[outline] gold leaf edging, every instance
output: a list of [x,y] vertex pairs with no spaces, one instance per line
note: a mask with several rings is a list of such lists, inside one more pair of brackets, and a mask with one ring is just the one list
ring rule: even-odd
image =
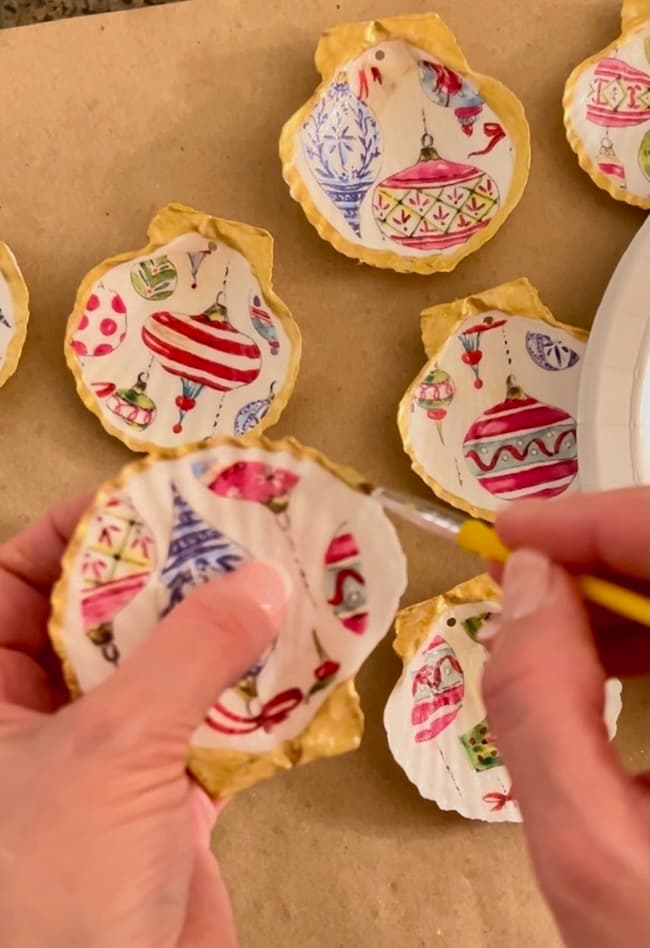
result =
[[540,320],[552,327],[567,333],[580,342],[586,342],[590,334],[586,330],[560,322],[543,303],[536,288],[524,277],[471,296],[425,309],[421,315],[421,329],[425,350],[429,360],[407,389],[399,404],[397,420],[404,450],[410,459],[412,469],[432,490],[443,501],[476,517],[492,522],[496,519],[495,513],[476,506],[445,489],[433,479],[417,458],[409,431],[410,406],[415,392],[421,381],[432,368],[447,344],[468,317],[494,310],[498,310],[509,317],[531,318]]
[[[358,748],[363,734],[364,719],[353,678],[337,686],[299,736],[281,743],[271,751],[258,755],[193,746],[188,751],[187,769],[214,798],[229,796],[277,773],[318,758],[335,756]],[[63,556],[61,576],[53,589],[48,630],[54,649],[61,663],[64,679],[72,698],[76,700],[83,695],[77,675],[66,651],[63,632],[69,587],[76,559],[96,509],[113,493],[126,487],[131,478],[153,467],[158,461],[179,459],[204,447],[211,450],[222,446],[259,447],[270,453],[290,452],[297,460],[309,460],[319,465],[353,489],[360,490],[367,482],[353,468],[335,463],[315,449],[306,447],[293,438],[271,441],[263,436],[252,434],[240,438],[222,437],[198,446],[188,445],[155,453],[125,466],[115,478],[102,484],[97,490],[91,506],[83,515]]]
[[407,667],[430,635],[431,626],[439,617],[452,608],[474,602],[491,601],[501,602],[501,590],[488,574],[482,574],[458,585],[449,591],[425,601],[414,604],[400,611],[396,618],[396,634],[393,646],[394,650],[404,663],[404,674]]
[[[135,440],[126,432],[111,424],[101,411],[98,399],[84,381],[81,367],[70,344],[91,289],[107,272],[124,263],[151,254],[174,239],[188,233],[195,232],[208,239],[217,239],[245,257],[273,313],[280,321],[291,345],[291,356],[284,384],[273,400],[266,416],[258,424],[256,430],[260,433],[278,421],[292,394],[299,370],[302,350],[301,334],[291,312],[274,290],[272,281],[274,239],[270,233],[257,227],[212,216],[180,204],[170,204],[160,210],[149,224],[147,235],[149,243],[144,248],[119,254],[103,261],[86,274],[78,289],[73,310],[68,319],[64,343],[64,352],[67,365],[74,377],[78,394],[84,405],[97,417],[105,431],[118,439],[136,453],[156,453],[166,450],[153,443]],[[194,451],[207,439],[203,439],[189,446]]]
[[[372,21],[339,25],[322,35],[315,56],[316,66],[322,81],[310,98],[285,124],[281,133],[279,149],[284,179],[289,186],[291,195],[301,206],[309,221],[321,237],[343,255],[379,268],[425,275],[453,270],[466,256],[477,251],[495,235],[520,202],[528,180],[531,161],[530,132],[523,105],[511,90],[497,79],[475,72],[470,67],[453,33],[437,14],[427,13],[419,15],[391,17]],[[506,127],[514,147],[515,161],[508,199],[489,224],[453,253],[420,258],[402,256],[393,251],[372,250],[345,238],[319,211],[295,165],[297,134],[340,67],[380,43],[390,39],[401,40],[429,52],[469,78],[482,96],[498,114]]]

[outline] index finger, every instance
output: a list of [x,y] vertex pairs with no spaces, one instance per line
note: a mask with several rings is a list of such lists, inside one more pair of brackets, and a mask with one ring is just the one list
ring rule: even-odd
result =
[[13,538],[0,545],[0,646],[19,650],[38,656],[47,640],[45,627],[49,613],[49,596],[52,585],[59,578],[62,556],[82,513],[89,504],[90,496],[86,495],[66,502],[50,510],[46,516]]
[[641,487],[603,493],[574,495],[559,500],[521,501],[499,515],[496,522],[496,530],[503,541],[509,548],[531,547],[543,552],[550,558],[571,568],[612,571],[621,575],[643,580],[650,579],[650,487]]

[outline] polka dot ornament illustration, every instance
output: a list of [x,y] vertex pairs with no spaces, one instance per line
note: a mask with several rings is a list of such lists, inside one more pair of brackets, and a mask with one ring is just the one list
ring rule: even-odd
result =
[[127,308],[121,296],[100,284],[88,298],[71,342],[71,347],[78,356],[101,357],[114,352],[124,340],[127,332]]

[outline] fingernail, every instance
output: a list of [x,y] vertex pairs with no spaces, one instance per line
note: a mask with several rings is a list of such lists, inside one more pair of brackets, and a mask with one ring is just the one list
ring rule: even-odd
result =
[[551,561],[538,551],[524,549],[515,552],[507,561],[504,569],[502,581],[503,597],[503,607],[501,615],[503,621],[521,620],[535,613],[542,605],[550,590],[552,575]]
[[478,632],[476,636],[477,641],[488,649],[500,633],[501,627],[500,617],[495,617],[487,621],[486,621]]
[[293,593],[293,582],[287,570],[280,564],[275,561],[264,559],[245,562],[234,575],[239,583],[245,584],[249,590],[254,593],[254,597],[259,606],[267,613],[273,624],[277,626],[284,620],[288,603]]

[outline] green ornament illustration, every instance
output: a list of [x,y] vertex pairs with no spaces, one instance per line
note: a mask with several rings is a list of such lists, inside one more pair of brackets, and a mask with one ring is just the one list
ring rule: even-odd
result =
[[470,763],[475,771],[480,772],[503,766],[503,761],[491,733],[487,720],[485,719],[459,738],[467,753]]
[[642,139],[639,150],[639,164],[642,172],[646,179],[650,181],[650,130],[645,133]]
[[131,282],[136,292],[146,300],[161,301],[169,298],[176,289],[178,276],[176,268],[167,255],[161,255],[137,263],[131,272]]

